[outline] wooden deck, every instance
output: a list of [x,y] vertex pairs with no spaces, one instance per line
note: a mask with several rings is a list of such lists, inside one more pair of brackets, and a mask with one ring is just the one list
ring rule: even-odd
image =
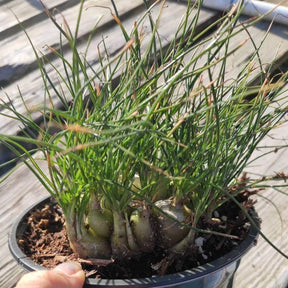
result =
[[[0,88],[0,98],[5,98],[6,92],[15,106],[24,114],[25,112],[19,96],[18,86],[29,107],[43,103],[43,87],[33,52],[24,33],[19,26],[13,12],[25,27],[35,46],[46,55],[50,53],[46,46],[56,47],[59,40],[59,34],[47,18],[42,6],[35,0],[0,0]],[[33,203],[47,194],[29,170],[23,165],[18,166],[13,176],[0,185],[0,287],[4,288],[13,287],[23,272],[11,256],[7,246],[7,241],[12,222],[19,214]],[[279,255],[264,240],[260,238],[256,248],[252,249],[244,258],[239,268],[234,284],[234,288],[286,288],[288,284],[288,260]],[[271,203],[264,198],[259,197],[257,205],[260,216],[263,220],[262,229],[270,240],[288,254],[288,198],[285,194],[276,193],[268,189],[263,193],[278,206],[279,214]],[[79,36],[84,41],[100,15],[102,14],[101,27],[94,43],[101,41],[102,35],[107,36],[107,44],[112,50],[116,51],[124,45],[123,39],[119,38],[116,30],[114,21],[107,9],[101,8],[90,8],[85,11]],[[273,25],[260,51],[263,63],[269,64],[276,59],[275,63],[283,69],[288,70],[288,26]],[[161,21],[165,27],[160,32],[164,40],[169,41],[185,7],[180,1],[168,1]],[[288,148],[259,161],[256,166],[249,168],[256,172],[281,171],[288,173]],[[126,27],[132,27],[135,17],[143,11],[142,0],[116,0],[121,18]],[[43,2],[50,8],[56,8],[63,13],[71,27],[75,24],[79,0],[47,0]],[[232,56],[229,60],[229,72],[232,77],[237,75],[237,68],[240,63],[247,60],[254,50],[253,44],[249,40],[246,45]],[[249,29],[249,33],[256,43],[260,43],[264,38],[270,23],[262,22]],[[13,120],[7,120],[0,113],[0,133],[19,134],[19,128]],[[288,142],[288,129],[287,125],[274,131],[273,138],[265,138],[265,144],[269,145],[273,141]],[[204,9],[201,18],[201,26],[203,27],[220,16],[219,12]],[[12,156],[4,147],[0,146],[0,163]],[[89,3],[105,6],[112,6],[109,0],[89,1]],[[241,33],[235,40],[235,46],[247,38],[247,33]],[[94,59],[94,55],[89,55],[89,60]],[[288,1],[282,2],[288,6]],[[43,171],[47,171],[44,164]],[[284,89],[288,88],[288,83]]]

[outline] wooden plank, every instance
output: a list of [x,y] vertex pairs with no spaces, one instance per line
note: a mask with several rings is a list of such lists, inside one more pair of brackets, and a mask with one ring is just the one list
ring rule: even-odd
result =
[[[278,253],[261,237],[260,237],[256,247],[251,250],[243,259],[237,272],[234,287],[253,288],[257,287],[274,288],[274,287],[285,288],[288,286],[288,261]],[[269,202],[263,199],[259,199],[256,206],[262,220],[262,231],[276,246],[288,254],[288,241],[287,237],[288,221],[288,196],[267,189],[263,195],[263,196],[268,197],[279,210],[282,218],[282,220],[280,219],[274,206]],[[288,157],[287,152],[283,156]],[[284,171],[287,171],[287,164]]]
[[[249,28],[249,33],[243,32],[238,35],[233,40],[231,44],[231,49],[251,36],[257,46],[264,41],[259,53],[263,63],[268,65],[276,59],[279,63],[287,58],[288,50],[288,41],[285,30],[282,26],[277,25],[273,25],[268,34],[267,33],[269,26],[269,22],[262,22]],[[36,106],[43,104],[43,83],[37,70],[26,75],[24,79],[19,82],[19,86],[28,107]],[[168,2],[169,4],[164,11],[161,22],[165,24],[163,31],[160,31],[162,38],[168,42],[170,41],[176,27],[175,22],[170,21],[171,17],[175,20],[180,18],[186,7],[172,2]],[[230,58],[227,62],[229,77],[233,78],[237,77],[238,70],[242,63],[248,61],[250,56],[254,53],[255,48],[251,40],[250,40]],[[103,36],[109,35],[106,41],[107,47],[111,47],[112,52],[120,49],[125,43],[123,37],[119,37],[119,33],[114,25],[108,27],[99,34],[93,41],[92,46],[96,47],[101,40]],[[0,91],[0,96],[7,92],[13,104],[22,114],[26,114],[23,103],[20,98],[17,86],[13,83],[7,87],[4,91]],[[4,133],[16,134],[20,129],[13,119],[5,119],[0,114],[0,130]],[[213,21],[217,15],[213,12],[204,10],[201,16],[201,24]],[[128,15],[122,23],[127,27],[132,27],[135,19],[135,15],[128,17]],[[88,54],[88,61],[97,61],[97,54]],[[32,115],[36,119],[42,115],[35,113]],[[3,155],[7,156],[10,154],[6,151]],[[55,96],[51,95],[57,105]],[[80,49],[84,50],[83,45]],[[244,16],[242,19],[245,20]]]
[[[18,0],[14,0],[2,5],[0,11],[0,39],[3,39],[9,35],[12,35],[21,30],[17,18],[26,27],[30,26],[46,18],[43,5],[39,1],[31,0],[26,1]],[[76,0],[47,0],[42,2],[50,9],[54,9],[55,8],[63,10],[65,8],[76,4],[79,2]]]
[[[24,99],[29,107],[35,106],[43,104],[43,85],[37,70],[30,73],[26,74],[25,79],[17,81],[17,84],[21,90]],[[180,19],[186,9],[186,6],[171,2],[164,11],[161,19],[165,25],[160,32],[163,40],[169,42],[177,27],[174,22],[180,21]],[[124,46],[125,40],[121,34],[119,38],[119,29],[114,26],[109,27],[96,36],[91,45],[91,47],[96,47],[102,40],[103,34],[106,39],[106,44],[111,53],[112,54]],[[0,91],[0,97],[5,98],[4,92],[8,94],[11,100],[20,113],[26,114],[24,106],[19,96],[19,92],[17,87],[14,83],[4,88],[4,91]],[[19,128],[12,119],[4,119],[4,117],[0,115],[0,130],[2,133],[15,134],[19,131]],[[200,25],[213,21],[218,14],[210,11],[204,11],[201,18]],[[130,30],[133,26],[136,16],[132,15],[124,19],[122,24]],[[90,61],[97,62],[97,55],[95,50],[94,54],[89,54],[87,60]],[[58,65],[55,60],[55,65],[64,73],[63,68]],[[84,51],[86,45],[85,44],[79,49]],[[169,21],[173,16],[173,22]],[[67,54],[67,58],[71,57],[71,55]],[[51,75],[53,75],[53,71],[51,71]]]
[[[17,218],[20,213],[26,209],[36,201],[42,199],[47,193],[32,173],[24,166],[19,166],[17,170],[13,176],[8,179],[10,180],[0,184],[0,225],[1,229],[0,234],[0,287],[4,288],[13,287],[19,278],[24,272],[13,258],[8,248],[8,237],[13,221]],[[41,166],[44,172],[46,167],[46,166],[43,162]]]
[[[249,63],[253,54],[255,53],[255,47],[259,47],[258,54],[261,61],[257,63],[253,62],[255,66],[262,65],[264,69],[273,66],[277,68],[288,59],[288,46],[287,29],[283,26],[274,23],[270,28],[270,22],[262,21],[252,26],[233,37],[229,48],[231,52],[239,45],[245,41],[247,42],[227,59],[227,64],[229,76],[227,79],[231,78],[235,80],[238,75],[240,67],[243,67],[243,63]],[[240,22],[244,22],[249,18],[245,17],[241,17]]]
[[[38,70],[36,70],[26,74],[25,78],[18,80],[16,86],[14,82],[0,92],[0,97],[5,98],[5,92],[9,95],[11,103],[17,108],[20,113],[27,115],[25,108],[19,95],[18,86],[21,90],[22,95],[25,100],[26,105],[31,108],[43,105],[44,101],[43,83]],[[169,2],[161,16],[162,23],[165,23],[160,32],[163,46],[171,41],[179,22],[183,14],[186,10],[186,5],[182,5],[173,2]],[[109,25],[98,34],[93,40],[91,47],[96,47],[105,37],[106,46],[109,50],[111,54],[118,50],[125,45],[125,40],[120,31],[120,29],[116,24],[111,26]],[[6,118],[0,114],[0,129],[1,133],[16,134],[20,131],[19,124],[15,120]],[[203,11],[199,25],[203,28],[217,18],[219,14],[211,11]],[[134,13],[129,13],[123,21],[123,25],[129,30],[131,30],[134,24],[135,19],[142,15],[143,9]],[[12,158],[14,156],[5,147],[0,145],[0,164]],[[88,54],[87,59],[90,63],[94,63],[94,66],[97,65],[97,54],[96,49],[92,49],[92,53]],[[53,63],[64,75],[63,68],[56,59]],[[50,71],[50,76],[55,79],[56,85],[59,85],[55,71]],[[59,101],[55,94],[52,93],[52,98],[56,106]],[[36,112],[32,114],[35,121],[42,116]],[[86,47],[85,41],[81,41],[84,43],[79,47],[80,51],[84,51]],[[71,58],[71,53],[67,53],[66,57]],[[86,20],[90,14],[84,17]],[[153,11],[155,15],[159,12]],[[172,16],[174,22],[170,21]],[[69,99],[68,91],[66,97]],[[161,9],[159,7],[153,10]],[[106,21],[109,21],[108,16]],[[144,29],[146,24],[143,24]]]
[[[283,288],[288,287],[288,260],[275,251],[261,236],[257,244],[243,259],[236,275],[234,287],[252,288],[259,287],[272,288],[276,287]],[[267,236],[270,241],[288,255],[288,239],[287,234],[288,228],[288,187],[282,189],[287,195],[283,194],[271,189],[267,189],[263,192],[261,192],[259,197],[256,197],[256,208],[262,221],[261,228],[262,232]],[[246,171],[255,173],[273,175],[277,172],[288,172],[288,147],[275,153],[270,154],[261,159],[257,160],[250,169]],[[270,137],[266,137],[260,145],[265,146],[273,145],[288,144],[288,122],[286,124],[276,129],[270,133]],[[258,156],[262,151],[255,151],[254,156]],[[284,89],[288,90],[288,84]],[[288,97],[287,91],[285,96]],[[261,195],[266,198],[262,198]]]
[[283,6],[288,6],[288,1],[286,0],[260,0],[262,1],[269,2],[275,4],[279,4]]
[[[37,67],[36,59],[26,35],[23,31],[19,31],[16,35],[13,34],[1,40],[0,53],[2,59],[0,69],[0,83],[6,85],[14,79],[19,79],[21,76]],[[56,48],[59,46],[59,32],[48,17],[45,17],[41,23],[26,28],[26,31],[37,51],[39,51],[45,55],[52,53],[49,49],[46,49],[47,45]],[[115,23],[107,8],[96,7],[84,10],[78,37],[80,38],[88,34],[97,22],[99,17],[102,17],[101,26],[103,26]],[[78,4],[61,12],[61,16],[59,13],[55,15],[56,19],[63,23],[62,18],[63,16],[73,31],[77,21],[79,8],[79,0]],[[136,0],[129,4],[124,0],[118,0],[116,3],[119,9],[119,14],[124,16],[127,11],[132,11],[137,8],[143,6],[143,0]],[[93,5],[99,5],[112,8],[111,1],[107,0],[97,0],[99,1],[87,2],[86,7]]]
[[[260,52],[260,54],[264,63],[271,63],[275,58],[284,59],[287,57],[287,41],[285,38],[285,30],[274,24]],[[31,107],[39,105],[43,102],[43,96],[42,83],[38,71],[34,72],[34,71],[26,76],[23,82],[19,82],[19,86],[22,92],[27,105]],[[254,47],[250,40],[241,50],[237,51],[234,56],[229,59],[230,63],[227,65],[231,67],[229,74],[232,77],[237,77],[237,68],[244,60],[245,62],[254,51]],[[255,42],[260,44],[265,35],[270,23],[259,23],[258,26],[252,27],[249,30],[250,35],[242,35],[246,33],[239,34],[234,40],[233,43],[239,43],[249,36],[252,37]],[[0,93],[3,98],[6,91],[14,105],[20,109],[19,111],[25,114],[24,107],[19,97],[19,93],[15,84],[14,83]],[[113,26],[101,32],[105,35],[110,35],[107,41],[107,45],[113,47],[114,50],[120,49],[124,44],[123,38],[119,40],[119,38]],[[0,126],[1,131],[8,133],[15,134],[20,130],[13,120],[2,119]],[[175,15],[181,15],[182,13],[172,5],[174,4],[169,2],[169,5],[174,14],[168,13],[163,22],[171,23],[168,17],[175,19]],[[165,26],[163,34],[163,39],[171,37],[173,30]],[[125,19],[123,22],[126,26],[132,27],[134,19],[134,17]],[[206,14],[202,14],[202,18],[206,21],[216,14],[206,12]],[[102,34],[94,40],[94,47],[102,40]],[[90,55],[90,60],[95,60],[95,55]],[[90,15],[85,15],[84,19],[88,19]],[[176,26],[173,21],[172,28]],[[275,50],[274,54],[270,53]],[[30,58],[34,58],[33,54]],[[275,47],[275,42],[278,45]],[[20,57],[24,56],[22,53]]]
[[[274,24],[269,33],[265,42],[260,51],[260,55],[264,63],[271,63],[276,58],[283,60],[287,59],[288,48],[285,29]],[[25,79],[18,82],[20,88],[23,94],[25,100],[29,106],[38,105],[43,103],[43,97],[42,82],[37,71],[26,75]],[[236,68],[241,65],[242,62],[247,60],[252,53],[254,53],[254,47],[251,41],[247,41],[249,42],[241,49],[235,53],[234,57],[229,58],[232,76],[236,77],[238,72]],[[263,22],[249,29],[250,36],[244,32],[238,35],[233,41],[234,45],[238,45],[243,40],[251,36],[255,43],[261,43],[266,34],[269,24]],[[119,39],[114,27],[112,26],[103,31],[102,34],[95,38],[93,46],[97,45],[101,40],[103,35],[110,35],[106,44],[116,50],[124,45],[123,39]],[[15,84],[7,86],[0,94],[2,98],[5,91],[12,100],[15,106],[17,107],[23,106],[19,98],[19,93]],[[6,119],[2,120],[0,115],[0,130],[6,133],[17,133],[17,128],[13,122]],[[180,11],[174,7],[171,7],[175,10],[175,14],[168,13],[164,20],[171,23],[168,18],[173,16],[173,19],[180,15]],[[171,37],[173,32],[172,27],[167,28],[166,25],[163,34],[163,39]],[[128,27],[132,27],[134,18],[126,18],[124,24]],[[211,12],[207,12],[201,16],[206,21],[215,15]],[[93,54],[89,60],[96,58]],[[31,50],[29,54],[27,49],[27,51],[31,60]],[[174,4],[171,2],[170,7]],[[21,112],[25,113],[22,108]]]

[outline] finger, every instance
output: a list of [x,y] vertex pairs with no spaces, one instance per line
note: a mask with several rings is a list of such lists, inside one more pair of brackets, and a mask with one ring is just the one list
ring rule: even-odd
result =
[[53,270],[49,270],[33,272],[26,274],[22,277],[18,283],[15,288],[82,288],[85,280],[85,275],[81,267],[78,263],[70,262],[65,263],[61,264],[54,269]]

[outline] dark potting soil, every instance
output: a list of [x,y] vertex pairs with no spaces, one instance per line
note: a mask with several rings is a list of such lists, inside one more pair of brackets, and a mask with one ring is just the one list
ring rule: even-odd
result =
[[[128,259],[124,261],[91,259],[81,259],[71,250],[65,228],[65,219],[59,206],[52,202],[43,207],[32,211],[23,224],[28,224],[22,238],[18,240],[19,245],[25,254],[37,263],[48,268],[53,268],[58,264],[67,261],[78,261],[82,265],[87,277],[95,278],[116,279],[149,277],[153,275],[161,275],[179,272],[184,270],[193,268],[200,265],[211,261],[227,253],[237,246],[247,236],[250,226],[244,214],[238,206],[232,202],[228,202],[221,207],[214,215],[215,217],[209,222],[202,220],[199,228],[223,233],[233,235],[233,237],[225,237],[204,233],[196,237],[202,237],[203,245],[200,249],[196,246],[191,248],[191,252],[183,257],[179,257],[168,255],[158,247],[153,253],[145,254],[134,259]],[[253,204],[250,200],[245,199],[242,206],[249,210]]]

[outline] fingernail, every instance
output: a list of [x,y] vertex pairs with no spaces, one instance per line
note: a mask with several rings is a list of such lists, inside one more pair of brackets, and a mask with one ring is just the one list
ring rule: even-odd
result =
[[75,262],[64,262],[66,263],[62,263],[57,266],[56,266],[54,270],[62,271],[64,273],[70,276],[73,275],[82,270],[81,265],[79,263]]

